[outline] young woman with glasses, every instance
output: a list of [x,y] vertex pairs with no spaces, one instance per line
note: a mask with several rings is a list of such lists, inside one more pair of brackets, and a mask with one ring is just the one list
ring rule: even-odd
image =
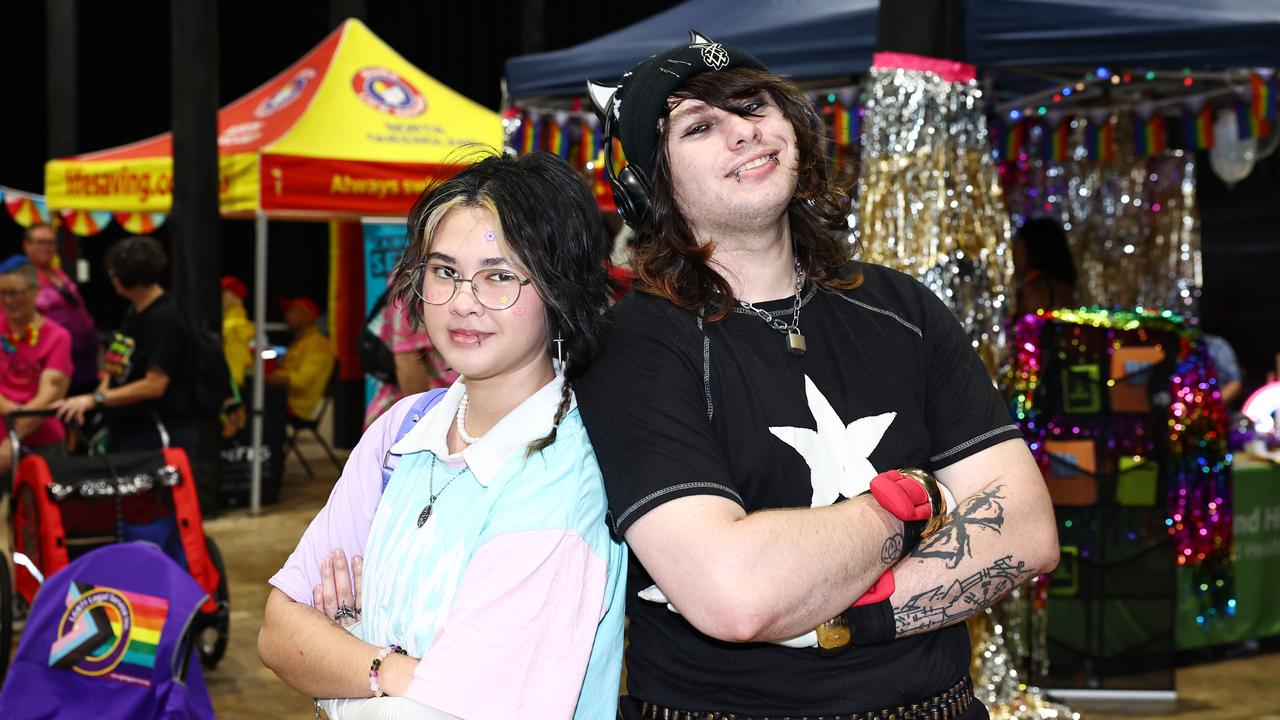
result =
[[[263,662],[296,690],[325,699],[320,704],[334,718],[605,718],[615,714],[621,655],[625,550],[606,530],[603,483],[569,385],[596,353],[609,292],[605,263],[610,242],[583,178],[555,155],[537,154],[521,158],[487,157],[422,196],[410,214],[410,244],[399,266],[395,289],[413,324],[425,327],[436,349],[461,376],[421,418],[410,415],[422,396],[405,397],[366,431],[327,502],[272,585],[258,644]],[[384,466],[393,464],[385,489],[381,489]]]

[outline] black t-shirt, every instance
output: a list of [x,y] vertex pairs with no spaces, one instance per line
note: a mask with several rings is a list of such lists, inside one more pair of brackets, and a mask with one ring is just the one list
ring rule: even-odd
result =
[[167,374],[170,380],[166,393],[157,399],[131,405],[106,409],[109,426],[125,429],[136,429],[138,423],[148,426],[152,423],[151,412],[156,411],[164,422],[179,422],[191,419],[193,415],[190,393],[186,386],[191,380],[189,373],[189,337],[187,326],[169,295],[164,294],[138,313],[131,305],[113,336],[104,357],[104,369],[111,387],[117,387],[143,378],[149,368],[155,367]]
[[[749,512],[773,508],[822,506],[863,491],[876,473],[902,467],[943,468],[988,447],[1020,435],[987,372],[955,318],[931,292],[908,276],[879,266],[860,265],[864,280],[856,290],[836,293],[805,285],[800,325],[809,349],[801,356],[788,353],[785,336],[754,314],[736,310],[721,322],[699,322],[698,315],[654,296],[633,293],[614,306],[615,323],[602,356],[575,386],[581,411],[604,475],[612,518],[619,533],[657,505],[687,495],[715,495],[731,499]],[[708,638],[663,605],[639,599],[636,594],[654,582],[637,561],[629,572],[628,689],[635,697],[667,707],[773,716],[853,713],[918,701],[947,689],[969,669],[970,647],[963,624],[877,646],[857,647],[836,658],[820,658],[815,651],[768,644],[732,644]],[[789,322],[794,299],[756,304],[782,321]]]

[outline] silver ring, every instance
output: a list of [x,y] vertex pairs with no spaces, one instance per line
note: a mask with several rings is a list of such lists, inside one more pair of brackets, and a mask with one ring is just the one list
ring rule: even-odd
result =
[[342,604],[332,618],[336,621],[340,621],[344,619],[357,619],[361,611]]

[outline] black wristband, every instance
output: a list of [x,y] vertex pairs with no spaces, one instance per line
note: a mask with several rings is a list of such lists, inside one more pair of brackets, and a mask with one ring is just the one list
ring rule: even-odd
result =
[[887,643],[896,639],[896,627],[890,602],[888,598],[876,603],[850,607],[844,613],[850,632],[850,646],[866,646]]
[[918,521],[903,521],[903,545],[899,556],[898,561],[904,559],[916,549],[922,540],[924,531],[928,523],[928,520],[920,520]]

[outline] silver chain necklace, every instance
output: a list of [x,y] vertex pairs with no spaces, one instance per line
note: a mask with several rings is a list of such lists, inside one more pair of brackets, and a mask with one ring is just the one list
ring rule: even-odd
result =
[[798,328],[799,324],[802,301],[801,297],[804,280],[804,273],[797,257],[795,261],[795,294],[793,308],[790,323],[785,323],[777,319],[766,311],[759,308],[748,302],[739,299],[737,302],[741,307],[754,313],[770,326],[786,335],[787,349],[792,354],[803,355],[807,348],[805,338]]
[[429,501],[422,509],[417,519],[417,527],[420,528],[425,524],[432,514],[434,503],[438,498],[456,479],[467,471],[466,467],[451,477],[438,492],[434,490],[434,471],[436,467],[437,459],[433,453],[431,468],[429,472]]

